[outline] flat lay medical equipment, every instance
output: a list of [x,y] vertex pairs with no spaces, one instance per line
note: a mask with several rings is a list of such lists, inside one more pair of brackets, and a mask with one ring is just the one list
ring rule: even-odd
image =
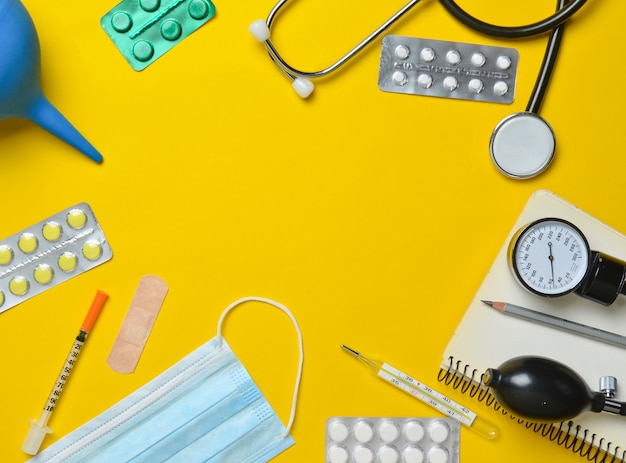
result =
[[101,26],[124,57],[134,70],[141,71],[151,64],[212,18],[215,14],[216,8],[210,0],[179,0],[170,2],[150,1],[123,0],[101,18]]
[[326,456],[325,463],[345,463],[349,462],[362,463],[421,463],[425,461],[429,463],[458,463],[460,459],[460,422],[450,418],[426,418],[408,417],[404,418],[384,417],[354,417],[332,417],[327,420],[326,431]]
[[108,241],[91,207],[83,202],[63,210],[8,237],[0,240],[0,313],[5,311],[68,280],[108,261],[112,258],[113,253]]
[[386,363],[371,359],[342,344],[342,349],[361,361],[373,374],[439,411],[444,414],[457,420],[487,439],[495,439],[498,435],[498,429],[494,424],[479,416],[474,412],[446,397],[442,394]]
[[36,29],[28,12],[19,0],[0,0],[0,59],[0,120],[11,118],[22,118],[31,120],[98,163],[102,162],[103,157],[44,96],[41,86],[41,64],[40,47]]
[[[501,173],[514,179],[524,179],[533,177],[544,171],[551,163],[557,147],[553,129],[538,113],[558,52],[562,36],[563,24],[586,3],[586,0],[558,0],[556,13],[536,23],[518,27],[505,27],[489,24],[475,18],[466,12],[452,0],[440,0],[441,4],[460,22],[481,34],[508,39],[533,36],[552,30],[540,72],[528,105],[525,111],[514,114],[504,119],[495,127],[489,142],[489,150],[492,161]],[[264,44],[272,61],[290,79],[297,94],[306,99],[314,89],[311,79],[324,76],[336,70],[373,41],[420,2],[415,0],[408,3],[389,19],[336,62],[324,69],[316,71],[302,71],[288,64],[282,57],[271,40],[271,28],[277,15],[288,0],[280,0],[271,11],[266,21],[258,20],[251,24],[250,31],[256,39]],[[469,94],[482,92],[483,86],[469,91]],[[433,83],[423,83],[422,87],[429,88]],[[384,51],[381,60],[381,70],[385,56]],[[452,69],[458,62],[448,63]],[[456,86],[451,87],[448,83],[448,90],[454,90]],[[446,79],[455,79],[452,75]]]
[[[315,71],[302,71],[292,66],[284,60],[271,40],[271,29],[278,14],[289,0],[279,0],[269,13],[265,21],[261,19],[254,21],[249,28],[252,35],[260,42],[264,44],[270,57],[277,67],[290,79],[297,94],[303,98],[308,97],[312,92],[314,87],[310,79],[326,76],[339,68],[361,51],[417,5],[421,0],[412,0],[400,9],[391,17],[337,61],[323,69]],[[565,5],[561,6],[557,12],[544,20],[528,25],[512,27],[504,27],[490,24],[473,17],[465,11],[454,0],[439,0],[449,13],[462,23],[482,34],[504,38],[514,38],[527,37],[543,33],[551,30],[563,23],[578,11],[588,0],[573,0]]]
[[37,454],[45,436],[53,431],[47,425],[53,411],[58,402],[64,387],[69,378],[70,374],[74,367],[85,342],[95,323],[108,297],[106,293],[99,290],[96,295],[84,320],[80,328],[79,332],[45,404],[42,412],[38,420],[32,419],[29,431],[22,447],[23,451],[28,454],[33,455]]
[[[302,335],[295,318],[288,308],[277,302],[262,297],[246,297],[233,302],[222,312],[217,325],[217,335],[148,383],[101,414],[52,445],[30,460],[31,463],[74,462],[106,463],[127,461],[150,463],[169,461],[196,463],[211,461],[230,462],[265,463],[296,443],[290,434],[294,421],[303,363],[303,350]],[[223,338],[222,329],[226,316],[235,308],[247,302],[259,302],[268,304],[284,312],[291,320],[298,336],[299,361],[288,425],[284,426],[244,366]]]

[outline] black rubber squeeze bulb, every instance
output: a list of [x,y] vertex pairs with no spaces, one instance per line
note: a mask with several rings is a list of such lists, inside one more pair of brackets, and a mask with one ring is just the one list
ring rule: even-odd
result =
[[484,384],[490,387],[497,400],[504,408],[521,417],[533,420],[557,422],[569,419],[587,410],[598,412],[603,410],[605,405],[605,398],[600,392],[593,392],[576,372],[561,363],[542,357],[523,356],[509,360],[496,369],[491,368],[486,371],[483,377]]

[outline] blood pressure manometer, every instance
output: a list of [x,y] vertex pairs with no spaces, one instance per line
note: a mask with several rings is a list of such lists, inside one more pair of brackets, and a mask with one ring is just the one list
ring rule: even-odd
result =
[[510,242],[508,256],[509,264],[516,278],[523,287],[535,294],[546,297],[558,297],[572,292],[586,298],[606,306],[612,304],[619,294],[626,294],[625,282],[626,278],[626,263],[620,260],[597,251],[592,251],[582,231],[573,224],[565,220],[557,218],[543,218],[530,223],[518,231]]

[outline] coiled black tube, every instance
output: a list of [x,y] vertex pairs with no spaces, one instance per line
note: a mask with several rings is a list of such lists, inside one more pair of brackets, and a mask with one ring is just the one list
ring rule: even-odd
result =
[[560,9],[552,15],[538,22],[526,25],[509,27],[490,24],[476,18],[471,15],[464,10],[453,0],[438,0],[449,13],[459,21],[469,27],[483,34],[503,38],[518,38],[527,37],[547,32],[562,24],[578,11],[588,0],[573,0]]

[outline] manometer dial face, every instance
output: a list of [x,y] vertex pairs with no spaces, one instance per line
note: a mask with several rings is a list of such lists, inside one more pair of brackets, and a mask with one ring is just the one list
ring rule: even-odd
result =
[[590,262],[590,249],[587,241],[583,234],[576,226],[564,220],[555,218],[548,218],[533,222],[521,230],[511,244],[509,258],[514,274],[522,285],[533,293],[548,297],[564,295],[576,289],[584,279]]

